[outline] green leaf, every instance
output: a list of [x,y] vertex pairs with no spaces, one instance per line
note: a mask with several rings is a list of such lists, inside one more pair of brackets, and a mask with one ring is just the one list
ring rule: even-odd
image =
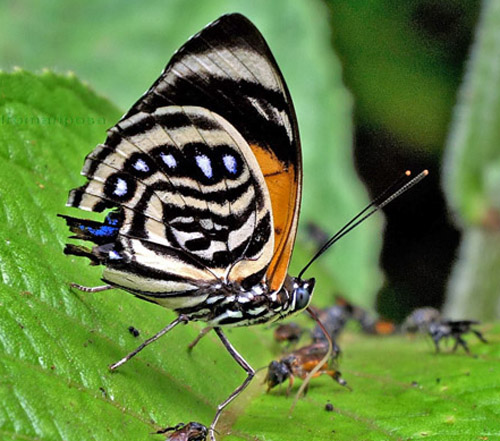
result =
[[[500,327],[486,328],[485,336],[491,341],[487,346],[473,337],[466,338],[474,356],[467,356],[460,350],[456,353],[449,353],[450,346],[442,345],[442,353],[435,354],[431,340],[420,336],[414,340],[400,336],[378,337],[348,333],[341,338],[340,344],[344,352],[341,362],[342,376],[352,388],[352,392],[339,386],[327,376],[312,380],[307,396],[300,400],[291,417],[289,411],[297,385],[289,399],[277,389],[256,398],[232,428],[233,432],[225,441],[256,439],[270,441],[334,440],[339,441],[394,441],[429,439],[435,441],[500,440],[500,410],[498,395],[500,378],[498,374]],[[327,403],[333,404],[334,412],[327,412],[324,408]]]
[[[3,227],[0,243],[0,269],[3,282],[0,297],[0,431],[1,439],[56,441],[160,440],[150,433],[167,425],[196,420],[209,425],[217,405],[243,380],[244,374],[212,335],[205,337],[190,355],[185,348],[196,335],[200,325],[181,326],[113,373],[106,368],[173,319],[173,314],[122,292],[83,293],[69,289],[70,280],[94,286],[99,284],[100,269],[85,265],[82,259],[65,257],[61,251],[68,233],[63,221],[55,217],[65,202],[67,190],[83,181],[75,175],[88,148],[104,138],[104,130],[120,116],[116,109],[73,78],[46,73],[39,77],[22,71],[9,75],[0,73],[1,107],[1,159],[4,172],[0,177],[0,216]],[[497,394],[500,329],[484,329],[489,346],[469,340],[475,358],[460,353],[435,355],[428,340],[411,341],[402,337],[374,338],[348,333],[340,342],[345,352],[340,364],[344,377],[355,390],[351,393],[324,377],[315,379],[306,398],[300,401],[292,417],[287,417],[291,401],[277,391],[264,395],[261,374],[242,397],[224,413],[219,430],[222,438],[230,430],[227,440],[293,441],[419,439],[500,439],[500,420]],[[277,355],[270,329],[255,327],[227,331],[230,339],[254,367],[264,367]],[[134,338],[128,331],[130,325],[140,330],[141,338]],[[336,411],[328,414],[323,407],[329,399]]]
[[448,199],[458,222],[464,226],[486,226],[494,220],[492,210],[496,212],[496,219],[500,216],[500,200],[498,196],[500,189],[500,97],[498,86],[500,79],[500,44],[498,40],[498,31],[500,24],[500,4],[496,2],[485,2],[476,34],[476,40],[472,48],[467,68],[467,74],[461,88],[458,104],[455,109],[453,122],[447,144],[444,162],[444,184]]
[[452,317],[472,317],[485,320],[497,319],[500,306],[498,291],[500,280],[498,269],[500,262],[500,123],[500,94],[498,86],[500,79],[500,2],[484,2],[480,21],[468,63],[466,76],[460,92],[459,101],[455,109],[453,122],[446,148],[443,183],[448,201],[457,223],[464,230],[458,258],[449,283],[445,311]]

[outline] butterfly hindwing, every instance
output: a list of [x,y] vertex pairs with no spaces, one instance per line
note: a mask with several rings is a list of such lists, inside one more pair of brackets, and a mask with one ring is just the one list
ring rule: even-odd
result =
[[195,297],[196,292],[227,277],[242,283],[248,278],[265,272],[272,256],[274,247],[269,195],[262,173],[250,148],[235,128],[221,117],[206,109],[192,106],[167,106],[150,113],[140,112],[122,121],[110,131],[106,143],[97,147],[86,159],[82,172],[89,180],[85,185],[71,192],[68,205],[92,211],[119,209],[108,216],[103,224],[66,217],[77,237],[93,241],[100,245],[93,248],[88,257],[107,266],[102,278],[109,283],[150,298],[163,298],[161,303],[171,305],[173,294]]

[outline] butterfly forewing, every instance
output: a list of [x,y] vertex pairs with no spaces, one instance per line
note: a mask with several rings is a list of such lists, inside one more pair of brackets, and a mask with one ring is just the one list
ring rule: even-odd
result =
[[155,109],[167,105],[192,105],[204,107],[220,115],[232,124],[250,146],[264,175],[271,199],[275,241],[273,258],[266,273],[271,290],[279,290],[285,278],[295,238],[302,187],[302,170],[300,146],[296,118],[291,98],[281,73],[267,44],[261,34],[249,20],[238,14],[230,14],[220,18],[191,38],[173,57],[158,80],[130,110],[124,118],[142,111],[151,112]]

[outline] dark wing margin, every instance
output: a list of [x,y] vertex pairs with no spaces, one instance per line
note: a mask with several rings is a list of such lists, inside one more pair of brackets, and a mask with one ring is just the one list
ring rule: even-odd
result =
[[151,87],[131,108],[124,119],[142,111],[152,113],[156,108],[171,105],[193,105],[207,108],[220,115],[234,126],[251,147],[262,170],[271,198],[275,239],[274,256],[269,266],[267,277],[272,289],[276,290],[280,288],[286,276],[296,234],[302,187],[302,161],[297,121],[290,94],[275,59],[262,35],[250,21],[240,14],[227,14],[210,24],[192,38],[176,52],[158,79]]
[[232,124],[249,144],[255,144],[273,152],[275,156],[287,166],[300,167],[301,156],[296,118],[290,94],[275,59],[261,33],[247,18],[240,14],[228,14],[217,19],[187,41],[174,55],[158,79],[142,97],[132,106],[123,119],[141,111],[151,113],[154,109],[168,105],[192,105],[206,108],[220,115]]

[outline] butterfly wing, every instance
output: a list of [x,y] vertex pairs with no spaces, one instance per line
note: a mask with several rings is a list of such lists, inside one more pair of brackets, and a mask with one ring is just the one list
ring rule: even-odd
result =
[[87,184],[70,192],[68,205],[90,211],[101,212],[106,209],[114,209],[102,224],[65,216],[71,229],[79,239],[90,240],[99,245],[90,250],[70,244],[66,250],[69,254],[86,255],[95,263],[107,265],[102,275],[105,281],[173,309],[195,306],[206,298],[209,288],[224,280],[233,270],[241,275],[240,284],[249,278],[262,277],[273,255],[274,243],[270,201],[264,178],[253,153],[247,143],[234,127],[218,115],[204,108],[191,106],[168,106],[158,108],[150,113],[139,112],[121,121],[109,131],[106,143],[97,147],[86,159],[82,172],[88,179]]
[[[220,115],[232,124],[249,144],[263,173],[271,200],[275,242],[273,256],[267,270],[267,279],[272,290],[279,290],[286,276],[296,234],[302,187],[302,169],[300,145],[296,118],[291,98],[283,77],[267,44],[261,34],[250,21],[240,14],[228,14],[216,20],[190,39],[173,57],[159,78],[124,117],[125,119],[139,112],[152,112],[156,108],[168,105],[192,105],[207,108]],[[236,268],[231,275],[241,279]]]

